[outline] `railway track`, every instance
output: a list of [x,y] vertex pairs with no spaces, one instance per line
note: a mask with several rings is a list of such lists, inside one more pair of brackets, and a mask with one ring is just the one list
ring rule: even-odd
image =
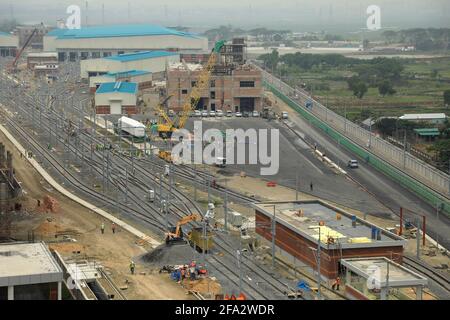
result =
[[412,269],[424,275],[429,279],[434,282],[447,292],[449,299],[450,297],[450,277],[447,275],[437,270],[421,261],[411,257],[404,255],[403,258],[403,265],[407,266]]

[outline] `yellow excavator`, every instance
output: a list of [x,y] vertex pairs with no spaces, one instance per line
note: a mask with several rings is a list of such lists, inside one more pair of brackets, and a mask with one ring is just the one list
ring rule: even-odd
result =
[[[157,127],[157,131],[162,138],[170,138],[173,132],[184,127],[191,111],[195,109],[201,98],[201,92],[205,90],[208,87],[212,69],[216,63],[218,55],[225,43],[223,40],[216,43],[207,63],[198,77],[197,84],[192,89],[190,94],[185,101],[181,112],[178,117],[178,122],[172,120],[163,109],[163,104],[159,105],[160,121]],[[170,94],[165,101],[167,101],[171,96]]]
[[201,221],[202,217],[199,215],[194,213],[194,214],[189,215],[184,217],[180,219],[175,227],[170,227],[170,231],[166,233],[166,237],[165,240],[167,245],[178,243],[186,243],[183,234],[181,227],[184,225],[193,221]]

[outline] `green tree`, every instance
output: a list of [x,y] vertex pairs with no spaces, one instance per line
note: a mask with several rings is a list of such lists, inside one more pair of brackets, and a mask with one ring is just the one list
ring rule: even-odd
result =
[[278,51],[277,50],[273,50],[272,53],[268,54],[264,54],[260,56],[259,57],[258,59],[263,61],[265,65],[268,69],[271,69],[276,70],[279,60],[280,60]]
[[446,140],[441,140],[435,143],[435,144],[428,148],[429,151],[431,151],[435,152],[439,162],[444,163],[448,163],[450,159],[450,139],[444,139]]
[[347,80],[349,89],[350,90],[352,91],[354,96],[360,99],[362,99],[367,92],[368,91],[368,87],[366,83],[362,80],[359,78],[354,76]]
[[381,82],[380,83],[378,86],[378,90],[379,92],[383,97],[387,95],[392,95],[396,93],[396,91],[393,87],[392,83],[390,82],[391,81],[385,80]]
[[394,133],[396,129],[397,123],[398,120],[393,118],[382,118],[375,123],[376,127],[380,132],[383,136],[393,136]]
[[446,90],[445,92],[444,90],[443,96],[444,100],[444,104],[447,106],[450,105],[450,90]]

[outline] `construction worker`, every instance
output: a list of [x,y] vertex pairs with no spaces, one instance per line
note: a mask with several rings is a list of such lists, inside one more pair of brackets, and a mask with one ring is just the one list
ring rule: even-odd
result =
[[103,235],[105,230],[105,226],[104,222],[102,222],[101,227],[101,232]]
[[332,290],[338,289],[336,290],[339,291],[340,285],[340,277],[337,277],[335,280],[335,281],[332,286]]
[[314,183],[310,182],[310,190],[312,193],[313,189],[313,184]]
[[130,271],[133,276],[134,274],[135,269],[135,265],[134,261],[131,261],[130,264]]
[[115,232],[116,226],[114,222],[112,224],[112,233],[115,234]]

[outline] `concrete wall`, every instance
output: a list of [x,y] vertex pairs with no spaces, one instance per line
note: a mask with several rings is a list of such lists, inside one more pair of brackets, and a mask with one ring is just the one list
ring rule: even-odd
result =
[[167,63],[180,62],[180,55],[175,55],[173,56],[161,57],[149,59],[139,60],[121,63],[122,62],[109,59],[102,58],[98,59],[82,60],[80,63],[80,68],[81,78],[85,79],[88,78],[88,72],[99,72],[103,73],[110,72],[118,72],[132,70],[142,70],[151,72],[156,73],[165,72]]
[[118,92],[114,92],[110,93],[102,93],[100,94],[96,93],[95,96],[95,105],[97,106],[101,106],[110,105],[110,101],[114,100],[115,101],[119,100],[122,101],[122,105],[125,106],[135,106],[137,102],[137,97],[135,94],[131,94]]
[[107,51],[114,51],[125,50],[123,51],[137,50],[141,51],[148,50],[179,50],[185,52],[206,52],[208,49],[208,42],[207,38],[194,38],[182,36],[168,35],[157,35],[153,36],[143,36],[121,37],[99,38],[71,39],[54,39],[56,37],[44,36],[44,51],[90,51],[94,50]]
[[19,41],[17,36],[10,35],[12,36],[4,35],[0,35],[0,47],[11,47],[16,48],[18,47],[18,43]]

